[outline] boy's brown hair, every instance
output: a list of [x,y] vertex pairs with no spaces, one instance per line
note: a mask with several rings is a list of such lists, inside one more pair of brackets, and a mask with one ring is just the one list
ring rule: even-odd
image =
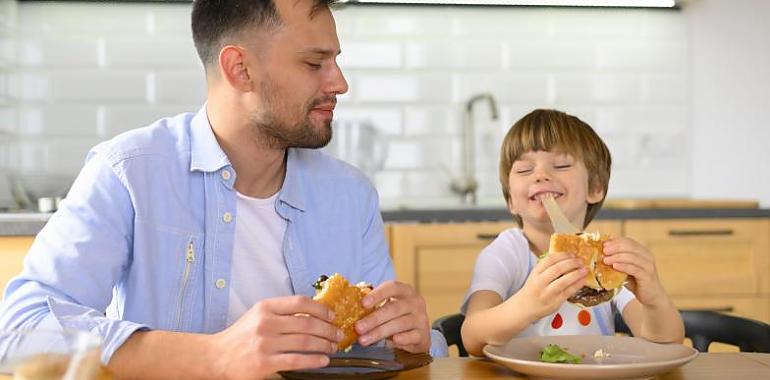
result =
[[[604,196],[601,201],[588,205],[583,228],[587,226],[596,215],[601,207],[607,194],[610,175],[611,157],[609,150],[601,139],[589,125],[576,117],[557,110],[536,109],[519,120],[510,128],[502,143],[500,159],[500,180],[506,203],[510,202],[509,176],[513,163],[526,153],[532,151],[558,151],[566,153],[583,162],[587,170],[589,179],[589,192],[600,186],[604,191]],[[513,215],[516,221],[521,228],[523,220],[517,215]]]

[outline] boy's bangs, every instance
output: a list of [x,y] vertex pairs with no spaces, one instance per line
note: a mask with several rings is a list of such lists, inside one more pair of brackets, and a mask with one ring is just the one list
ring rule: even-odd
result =
[[517,129],[517,136],[513,135],[512,142],[507,153],[511,162],[518,160],[524,154],[528,152],[542,151],[566,153],[577,159],[581,160],[584,156],[581,148],[581,144],[568,144],[569,141],[579,141],[584,140],[574,132],[574,128],[566,128],[555,125],[537,125],[529,124]]

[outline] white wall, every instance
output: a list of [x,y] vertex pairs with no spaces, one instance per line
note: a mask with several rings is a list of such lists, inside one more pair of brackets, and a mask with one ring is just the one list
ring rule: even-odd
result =
[[[615,159],[610,197],[685,196],[691,194],[690,151],[681,141],[690,141],[686,23],[682,12],[668,10],[435,7],[349,7],[335,12],[344,53],[340,60],[351,84],[351,92],[341,99],[336,117],[341,121],[371,122],[389,146],[389,158],[373,177],[386,206],[404,202],[428,204],[457,199],[449,192],[450,173],[460,174],[462,111],[466,99],[479,92],[492,91],[500,103],[501,119],[492,123],[484,106],[477,108],[478,171],[482,204],[502,204],[497,177],[497,153],[502,135],[513,122],[535,107],[554,107],[573,113],[592,124],[609,145]],[[18,138],[0,146],[6,153],[9,169],[21,171],[29,188],[40,194],[65,188],[80,166],[88,146],[128,129],[145,125],[161,116],[198,108],[205,95],[202,74],[189,37],[189,4],[31,3],[18,3],[18,122],[3,126]]]
[[691,70],[692,194],[697,197],[739,197],[759,199],[763,207],[770,206],[770,25],[770,2],[765,0],[697,0],[688,5],[685,12],[690,24],[691,54]]

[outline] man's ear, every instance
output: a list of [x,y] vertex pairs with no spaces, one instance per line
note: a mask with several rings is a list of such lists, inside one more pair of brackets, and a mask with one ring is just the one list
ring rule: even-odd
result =
[[232,87],[244,92],[250,91],[253,85],[251,75],[246,64],[247,60],[246,51],[241,47],[233,45],[227,45],[220,51],[219,58],[219,67],[223,77]]
[[603,187],[599,185],[595,186],[594,185],[594,189],[591,189],[589,184],[589,191],[587,195],[587,203],[590,205],[595,204],[603,200],[605,195],[605,193]]

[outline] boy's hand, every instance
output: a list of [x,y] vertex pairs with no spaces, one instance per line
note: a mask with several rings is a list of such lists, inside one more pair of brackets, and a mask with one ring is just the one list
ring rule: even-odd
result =
[[613,238],[605,242],[603,247],[604,253],[604,263],[613,267],[614,269],[628,274],[629,278],[626,287],[635,294],[640,303],[647,306],[655,306],[656,302],[660,302],[666,299],[665,292],[659,279],[653,255],[641,244],[627,237]]
[[554,312],[571,296],[584,286],[588,270],[582,266],[582,261],[571,254],[563,253],[549,253],[544,259],[540,260],[534,268],[520,292],[521,300],[527,304],[534,315],[535,319],[540,319]]

